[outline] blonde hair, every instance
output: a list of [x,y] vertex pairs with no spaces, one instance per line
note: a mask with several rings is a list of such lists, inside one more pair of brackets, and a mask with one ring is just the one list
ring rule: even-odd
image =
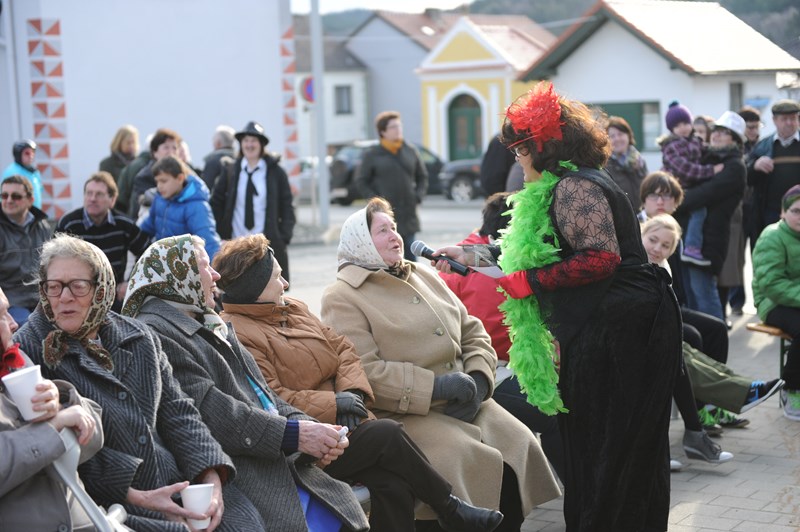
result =
[[682,234],[681,226],[678,223],[670,214],[663,213],[648,219],[642,226],[641,231],[642,236],[644,236],[648,233],[662,229],[666,229],[672,232],[674,236],[673,244],[670,249],[670,255],[675,252]]
[[133,137],[135,140],[135,146],[134,155],[139,152],[139,134],[137,129],[132,125],[124,125],[118,129],[111,142],[110,148],[112,153],[121,151],[122,145],[129,137]]

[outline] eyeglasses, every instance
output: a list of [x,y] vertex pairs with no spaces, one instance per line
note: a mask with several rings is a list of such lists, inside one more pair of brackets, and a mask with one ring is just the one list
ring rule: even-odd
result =
[[54,280],[42,281],[40,285],[45,293],[49,297],[60,297],[62,294],[65,287],[68,287],[73,296],[78,297],[82,297],[88,295],[92,289],[96,284],[94,281],[81,279],[76,279],[65,283],[61,281]]
[[655,193],[651,193],[646,196],[646,200],[654,201],[654,202],[660,199],[665,202],[670,200],[674,200],[674,197],[669,193],[660,193],[662,194]]
[[0,198],[3,200],[11,199],[14,201],[19,201],[29,196],[27,194],[23,195],[24,194],[14,193],[13,193],[4,192],[0,193]]

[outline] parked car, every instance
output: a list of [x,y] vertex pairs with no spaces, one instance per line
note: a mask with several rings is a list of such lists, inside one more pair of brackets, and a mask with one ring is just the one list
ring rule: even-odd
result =
[[[300,159],[300,174],[289,177],[290,184],[294,197],[294,201],[299,204],[307,204],[312,202],[312,196],[315,196],[315,201],[318,201],[317,182],[318,184],[317,165],[317,157],[307,156]],[[326,163],[330,165],[331,157],[327,155]]]
[[[334,153],[330,167],[331,200],[344,205],[350,205],[355,199],[359,199],[361,196],[355,185],[355,174],[366,150],[378,144],[378,140],[370,140],[356,141],[342,147]],[[437,178],[444,163],[438,156],[423,146],[413,143],[427,169],[428,175],[428,187],[427,194],[438,194],[442,192]]]
[[465,159],[452,161],[447,163],[443,166],[439,176],[439,182],[442,190],[446,197],[457,202],[465,202],[483,196],[484,192],[481,186],[480,179],[480,174],[481,158],[474,159]]

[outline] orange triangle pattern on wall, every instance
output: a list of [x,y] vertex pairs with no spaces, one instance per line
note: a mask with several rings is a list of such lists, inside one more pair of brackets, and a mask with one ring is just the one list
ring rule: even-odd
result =
[[67,110],[64,79],[64,58],[62,57],[61,24],[59,19],[27,19],[26,32],[31,81],[30,92],[32,104],[33,136],[39,147],[37,151],[37,165],[41,173],[45,192],[42,203],[44,211],[51,217],[60,217],[71,209],[72,196],[69,166],[69,138],[67,124]]

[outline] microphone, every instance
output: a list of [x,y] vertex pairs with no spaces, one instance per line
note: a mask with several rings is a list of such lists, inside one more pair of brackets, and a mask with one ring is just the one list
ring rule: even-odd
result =
[[414,255],[423,257],[427,259],[436,261],[443,260],[448,262],[453,272],[457,273],[463,276],[467,275],[469,272],[469,268],[449,257],[445,256],[433,256],[434,250],[430,248],[423,242],[419,240],[415,240],[410,247],[411,251]]

